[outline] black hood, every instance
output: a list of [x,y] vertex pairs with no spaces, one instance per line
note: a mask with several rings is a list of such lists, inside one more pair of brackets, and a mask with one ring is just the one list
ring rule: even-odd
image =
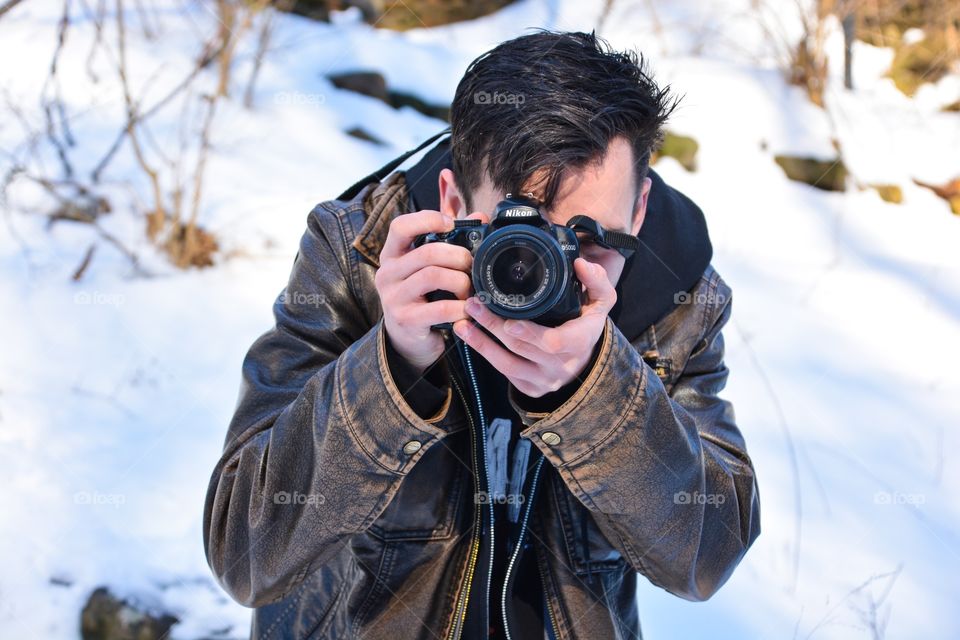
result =
[[[689,291],[695,286],[712,259],[712,248],[704,216],[700,208],[686,196],[670,186],[651,168],[648,173],[652,183],[644,222],[638,235],[640,247],[625,264],[624,271],[616,288],[618,299],[609,315],[628,340],[634,341],[650,326],[672,310],[678,304],[677,293]],[[437,144],[418,162],[405,172],[412,210],[439,210],[438,175],[443,168],[453,168],[448,138]]]

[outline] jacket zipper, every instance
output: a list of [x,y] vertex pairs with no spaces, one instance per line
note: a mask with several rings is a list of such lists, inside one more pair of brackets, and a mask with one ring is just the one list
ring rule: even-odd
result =
[[560,637],[557,631],[556,618],[548,596],[547,595],[546,577],[544,568],[538,556],[536,562],[541,579],[542,591],[551,627],[550,626],[554,638],[558,638]]
[[[504,577],[501,601],[501,607],[505,634],[508,640],[512,640],[507,615],[507,594],[511,573],[523,544],[544,458],[542,455],[536,465],[518,540],[511,557]],[[491,495],[486,464],[488,453],[487,449],[486,428],[479,388],[468,346],[457,340],[476,400],[480,427],[480,436],[483,456],[483,465],[478,468],[476,464],[476,449],[472,447],[474,470],[479,473],[482,468],[487,487],[487,495]],[[478,523],[480,518],[480,511],[478,507],[475,511],[475,523],[467,575],[455,610],[456,620],[449,636],[452,640],[459,640],[466,613],[465,609],[471,589],[474,569],[479,549]],[[487,500],[490,513],[490,564],[487,575],[487,585],[485,593],[485,611],[489,611],[489,596],[493,570],[494,530],[494,513],[492,500]],[[554,612],[547,598],[543,569],[537,559],[545,602],[553,635],[557,637]],[[462,389],[451,376],[452,383],[466,408],[467,402]],[[475,426],[468,407],[467,416],[472,436],[476,435]]]
[[[483,464],[477,466],[476,427],[471,414],[469,404],[455,376],[451,376],[451,381],[465,407],[472,438],[471,448],[474,473],[482,473],[487,486],[486,491],[490,495],[489,479],[486,470],[487,448],[485,423],[478,385],[468,347],[455,337],[455,343],[463,360],[464,366],[469,376],[471,385],[477,405],[477,411],[480,424],[480,439],[482,444]],[[474,498],[475,510],[474,529],[471,545],[467,574],[464,582],[461,586],[457,604],[455,608],[455,622],[448,637],[451,640],[460,640],[473,580],[475,565],[479,550],[482,521],[475,494]],[[490,565],[488,569],[487,586],[485,594],[485,611],[489,611],[489,596],[493,567],[493,528],[493,502],[488,500],[490,515]]]
[[[479,549],[480,527],[480,510],[476,500],[474,500],[474,525],[465,577],[459,588],[459,594],[455,608],[455,621],[447,640],[459,640],[462,634],[462,627],[465,619],[466,607],[471,589],[474,570]],[[476,469],[475,425],[467,404],[466,398],[460,386],[452,376],[451,383],[456,390],[467,411],[466,412],[471,435],[471,455],[473,464]]]
[[[507,595],[510,585],[510,576],[523,544],[528,525],[529,516],[533,505],[539,477],[544,458],[542,455],[535,466],[529,497],[526,502],[519,535],[504,576],[501,598],[501,609],[505,634],[508,640],[512,638],[509,627],[507,605]],[[553,615],[551,608],[550,613],[552,627],[556,637],[555,628],[553,624]]]
[[476,470],[477,474],[482,472],[485,482],[488,499],[485,501],[489,508],[489,564],[487,574],[487,582],[484,597],[484,622],[487,628],[489,627],[489,602],[494,561],[495,541],[494,537],[495,532],[494,508],[487,464],[488,458],[486,424],[477,380],[470,353],[470,347],[457,338],[455,343],[460,346],[463,359],[470,381],[476,402],[480,428],[480,439],[482,446],[482,461]]

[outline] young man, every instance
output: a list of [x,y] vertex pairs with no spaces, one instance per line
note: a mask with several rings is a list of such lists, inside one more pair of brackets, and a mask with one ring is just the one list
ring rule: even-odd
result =
[[[457,89],[451,116],[452,134],[407,171],[396,171],[313,209],[287,286],[274,306],[276,326],[255,341],[243,363],[243,384],[222,457],[214,470],[204,510],[205,550],[216,578],[236,601],[255,608],[252,636],[295,638],[639,638],[636,574],[690,601],[708,599],[726,581],[760,531],[758,494],[754,471],[730,403],[718,397],[727,379],[722,331],[731,314],[731,290],[710,264],[712,253],[702,212],[647,166],[673,104],[632,54],[615,52],[591,34],[540,32],[505,42],[472,63]],[[454,243],[414,243],[418,235],[453,229],[453,218],[487,221],[506,195],[528,197],[553,224],[564,225],[573,215],[590,215],[605,229],[638,237],[635,253],[586,238],[573,268],[586,293],[580,315],[554,327],[528,320],[506,320],[472,295],[472,252]],[[435,289],[450,292],[457,299],[426,297]],[[453,334],[432,327],[452,322]]]

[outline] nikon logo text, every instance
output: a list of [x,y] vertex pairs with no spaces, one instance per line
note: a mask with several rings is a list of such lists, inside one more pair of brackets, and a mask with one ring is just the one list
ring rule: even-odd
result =
[[531,217],[537,215],[534,211],[526,208],[512,208],[504,211],[502,214],[505,217]]

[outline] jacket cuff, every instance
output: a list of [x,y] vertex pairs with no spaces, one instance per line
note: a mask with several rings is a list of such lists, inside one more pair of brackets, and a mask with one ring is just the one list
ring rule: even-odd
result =
[[608,315],[595,362],[586,377],[573,394],[554,410],[531,411],[520,404],[517,391],[511,386],[508,392],[508,399],[526,427],[519,435],[530,439],[556,467],[564,466],[586,454],[598,446],[616,429],[621,417],[630,411],[642,382],[644,364],[639,354]]
[[[424,420],[409,406],[391,375],[386,350],[387,335],[381,318],[366,334],[351,345],[337,361],[338,401],[343,408],[347,427],[360,447],[379,465],[398,474],[405,474],[424,454],[433,445],[450,432],[439,426]],[[449,396],[443,408],[444,414],[450,403]]]
[[528,396],[511,385],[508,393],[512,394],[512,400],[515,407],[530,414],[545,415],[555,410],[572,397],[590,375],[596,365],[603,342],[603,335],[595,344],[590,358],[580,375],[576,376],[572,381],[555,391],[549,392],[539,397]]
[[392,379],[401,392],[402,397],[418,416],[430,423],[437,422],[445,417],[452,398],[452,390],[448,383],[447,367],[445,358],[441,357],[421,374],[416,371],[409,361],[396,351],[391,342],[389,336],[385,336],[386,355]]

